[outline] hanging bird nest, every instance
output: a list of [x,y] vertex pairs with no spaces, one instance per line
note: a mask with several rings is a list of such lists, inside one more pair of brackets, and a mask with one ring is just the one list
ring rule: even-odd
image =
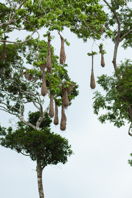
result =
[[42,79],[41,93],[42,96],[45,96],[48,92],[47,86],[46,85],[45,72],[43,72]]
[[59,33],[61,41],[60,55],[60,64],[65,64],[66,59],[65,46],[64,45],[65,41],[63,37],[62,37],[60,33]]
[[56,102],[55,103],[55,113],[54,120],[54,124],[57,125],[59,124],[58,111],[58,106]]
[[91,75],[90,84],[91,89],[95,89],[96,85],[95,76],[94,78],[94,73],[95,72],[91,71]]
[[50,117],[54,117],[54,96],[51,92],[50,95],[50,104],[49,115]]
[[101,66],[104,67],[105,67],[104,54],[101,54]]
[[91,71],[90,84],[91,89],[95,89],[96,85],[96,83],[94,73],[94,54],[91,54],[92,58],[92,66]]
[[62,88],[62,103],[65,108],[66,108],[70,105],[69,104],[68,92],[67,88]]
[[48,71],[51,72],[52,68],[52,64],[51,53],[51,37],[49,32],[48,35],[48,54],[46,60],[46,66]]
[[67,120],[65,112],[65,109],[62,105],[61,115],[61,119],[60,128],[62,131],[66,130],[66,122]]

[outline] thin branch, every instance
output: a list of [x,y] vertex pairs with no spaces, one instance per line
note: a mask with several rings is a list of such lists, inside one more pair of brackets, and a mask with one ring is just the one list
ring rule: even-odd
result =
[[132,135],[132,131],[131,133],[132,129],[132,123],[131,123],[129,128],[128,133],[131,137]]
[[118,17],[116,12],[114,11],[116,10],[113,10],[110,4],[105,0],[103,0],[112,12],[114,15],[116,19],[118,26],[118,32],[120,32],[120,21]]
[[24,0],[20,5],[18,8],[19,9],[23,6],[24,2],[25,4],[27,0]]
[[[7,108],[3,106],[0,106],[0,110],[3,111],[4,111],[8,113],[13,115],[18,116],[18,114],[13,112]],[[4,103],[3,105],[5,105]]]
[[3,111],[8,112],[4,107],[0,107],[0,110]]
[[40,107],[37,105],[38,104],[34,102],[36,101],[32,101],[34,106],[40,111]]
[[29,38],[23,41],[15,41],[17,42],[13,41],[5,40],[0,40],[1,43],[9,43],[18,44],[22,44],[27,42],[31,40],[32,40],[32,36],[38,31],[36,29],[30,36],[29,34]]
[[[39,131],[39,128],[38,128],[29,122],[24,119],[22,109],[24,108],[20,108],[18,113],[18,110],[15,106],[14,108],[13,106],[14,110],[15,108],[17,113],[14,113],[13,110],[12,112],[10,108],[7,108],[3,106],[0,106],[0,110],[2,110],[10,114],[14,115],[20,119],[20,121],[22,121],[25,125],[29,126],[34,129],[36,130],[37,128]],[[3,102],[0,103],[6,106],[7,105]]]
[[0,40],[0,42],[5,43],[18,43],[16,42],[6,40]]
[[29,157],[30,155],[25,154],[22,152],[20,152],[22,155],[27,156]]
[[[13,18],[17,15],[15,14],[11,17],[10,18],[8,22],[1,23],[0,26],[1,27],[4,25],[10,25],[11,23],[15,23],[16,21],[17,20]],[[25,0],[22,2],[21,3],[17,9],[16,7],[16,10],[21,8],[26,1],[27,0]]]
[[128,35],[132,32],[132,29],[130,29],[130,30],[123,34],[120,39],[121,41]]

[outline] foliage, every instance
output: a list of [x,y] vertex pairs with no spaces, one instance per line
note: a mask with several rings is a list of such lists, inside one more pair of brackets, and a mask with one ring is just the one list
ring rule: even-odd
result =
[[63,164],[67,162],[67,158],[72,154],[71,146],[69,145],[67,140],[59,135],[52,133],[48,127],[45,127],[38,131],[32,129],[28,127],[24,127],[24,128],[19,124],[17,129],[15,130],[14,130],[10,127],[7,129],[1,127],[0,133],[1,133],[0,141],[0,145],[11,149],[30,157],[33,161],[38,161],[41,165],[43,168],[48,165],[52,164],[63,163]]
[[131,4],[126,0],[114,0],[109,1],[103,0],[106,4],[108,8],[107,19],[105,26],[105,32],[107,37],[111,38],[115,42],[116,38],[118,40],[119,38],[119,42],[122,42],[124,48],[125,47],[132,47],[132,23],[131,19],[132,17],[132,13]]
[[[42,63],[45,64],[45,60],[47,56],[47,42],[40,40],[36,39],[32,39],[26,43],[20,44],[6,44],[6,53],[8,57],[4,60],[1,67],[0,82],[0,110],[3,110],[7,112],[15,115],[20,118],[20,113],[22,117],[23,116],[26,108],[26,104],[33,103],[37,109],[41,109],[44,102],[43,97],[40,93],[40,89],[42,82],[42,70],[41,72]],[[71,80],[66,69],[67,65],[63,66],[58,63],[58,57],[54,55],[54,50],[52,47],[52,73],[46,72],[46,81],[47,87],[50,93],[54,94],[54,98],[59,106],[63,105],[62,104],[62,88],[65,87],[69,88],[72,87],[72,89],[68,96],[70,103],[78,94],[77,88],[78,88],[77,84]],[[3,47],[1,44],[0,48],[2,52]]]
[[[37,122],[40,116],[40,112],[39,111],[37,112],[29,112],[29,119],[28,120],[31,124],[36,125]],[[43,120],[40,125],[40,128],[43,128],[50,127],[50,125],[52,121],[50,117],[49,118],[48,113],[45,113],[44,119]]]
[[53,1],[54,0],[42,1],[43,0],[33,1],[30,0],[26,1],[22,0],[20,1],[14,0],[16,1],[10,1],[6,0],[5,3],[0,3],[0,13],[4,13],[0,19],[1,30],[1,34],[6,31],[7,32],[11,32],[15,29],[22,30],[22,29],[34,32],[34,31],[38,30],[43,27],[48,29],[50,31],[56,30],[61,31],[66,27],[70,29],[73,32],[79,37],[86,39],[89,37],[99,38],[101,34],[101,30],[104,23],[106,19],[106,16],[98,0],[77,0],[79,1],[73,0],[67,1],[63,0]]
[[121,64],[121,65],[116,71],[114,75],[112,76],[103,75],[98,78],[98,84],[102,87],[104,91],[103,93],[97,92],[95,93],[94,100],[94,106],[93,104],[95,114],[99,115],[99,120],[103,123],[108,120],[108,121],[113,122],[115,126],[120,127],[125,124],[125,121],[132,122],[132,64],[130,60],[126,60],[125,62]]
[[[132,160],[128,160],[128,162],[130,165],[131,167],[132,165]],[[130,155],[132,158],[132,153]]]

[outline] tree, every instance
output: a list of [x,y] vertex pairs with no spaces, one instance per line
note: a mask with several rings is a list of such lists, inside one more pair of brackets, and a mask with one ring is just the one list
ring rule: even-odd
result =
[[88,1],[90,0],[69,1],[59,0],[56,2],[52,0],[44,1],[40,0],[36,1],[27,0],[29,1],[20,0],[10,1],[6,0],[5,3],[1,3],[0,6],[1,14],[0,21],[1,33],[1,37],[5,33],[11,32],[18,29],[21,33],[21,30],[26,30],[30,32],[36,32],[43,27],[48,28],[49,31],[57,30],[58,31],[62,31],[66,27],[76,34],[80,37],[86,39],[89,37],[100,38],[100,31],[105,20],[105,14],[103,10],[101,5],[99,5],[99,1],[95,0]]
[[[0,102],[1,104],[0,109],[17,116],[27,127],[31,127],[33,131],[40,131],[42,123],[47,111],[52,118],[55,114],[54,124],[58,124],[58,119],[57,115],[58,109],[58,105],[62,107],[61,129],[65,131],[66,125],[66,118],[65,111],[66,107],[70,105],[72,100],[78,95],[76,83],[72,82],[67,73],[66,64],[66,55],[64,47],[65,43],[69,44],[63,36],[62,31],[67,28],[85,41],[89,38],[100,39],[102,34],[111,38],[114,43],[113,64],[116,71],[117,69],[117,55],[119,44],[124,40],[124,46],[132,45],[130,43],[129,33],[131,33],[131,22],[129,19],[131,16],[131,11],[127,5],[126,1],[121,0],[119,1],[103,1],[107,6],[109,10],[108,15],[103,11],[102,7],[97,0],[69,1],[60,0],[56,2],[51,0],[45,1],[40,0],[38,1],[17,1],[19,0],[11,1],[6,0],[6,3],[0,4],[1,13],[5,13],[5,15],[1,14],[0,21],[1,30],[0,35],[2,68],[1,83],[1,98]],[[32,122],[25,120],[24,114],[26,107],[31,101],[39,112],[39,117],[35,123],[35,126]],[[61,41],[60,58],[60,63],[54,53],[52,42],[53,31],[57,31]],[[17,30],[20,36],[26,29],[28,36],[24,40],[16,39],[12,42],[11,33]],[[50,100],[50,109],[43,108],[43,96],[48,96]],[[103,60],[104,49],[100,45],[101,60]],[[44,30],[43,40],[40,40],[40,29]],[[91,78],[95,84],[94,74],[92,73]],[[55,113],[53,107],[53,100],[55,103]],[[40,96],[40,86],[41,88],[41,92],[42,96]],[[96,86],[94,85],[91,84],[91,88]],[[100,65],[104,66],[103,61]],[[96,52],[92,52],[92,58],[94,53]],[[2,80],[6,78],[6,82]]]
[[[106,21],[103,28],[102,29],[102,34],[101,38],[102,40],[106,40],[108,37],[114,45],[112,52],[112,60],[111,60],[114,67],[114,72],[117,69],[119,64],[117,63],[118,59],[118,53],[120,45],[125,49],[129,47],[131,47],[132,34],[132,24],[130,18],[131,20],[132,14],[131,7],[129,1],[123,0],[116,1],[118,0],[114,0],[106,1],[108,0],[103,0],[101,3],[105,9],[106,17]],[[105,49],[104,44],[101,40],[99,46],[98,44],[99,51],[97,52],[93,51],[89,53],[88,52],[88,56],[92,56],[92,65],[90,82],[90,86],[93,90],[96,86],[94,71],[94,55],[99,53],[101,55],[101,59],[100,63],[102,67],[105,67],[105,61],[104,54],[108,54],[107,53]]]
[[[77,84],[71,80],[66,69],[66,65],[63,66],[58,63],[58,58],[54,54],[54,49],[51,47],[52,57],[52,73],[47,72],[44,77],[41,72],[44,74],[44,64],[46,64],[45,60],[48,54],[47,43],[44,41],[33,39],[21,45],[11,44],[7,44],[6,49],[8,49],[6,53],[6,58],[1,62],[0,87],[1,92],[0,95],[0,110],[1,110],[16,116],[20,120],[18,123],[17,129],[13,129],[10,127],[6,129],[1,127],[1,145],[16,150],[24,155],[28,155],[32,160],[36,161],[37,165],[36,169],[37,171],[38,183],[39,197],[44,198],[44,195],[42,181],[42,172],[45,167],[50,164],[56,164],[60,162],[64,163],[67,161],[67,157],[73,154],[67,140],[56,134],[50,132],[50,125],[52,121],[51,118],[54,118],[54,124],[59,124],[58,111],[58,107],[62,108],[61,122],[60,125],[61,130],[65,130],[66,126],[66,117],[65,110],[71,103],[74,98],[78,95]],[[26,120],[26,115],[27,107],[31,102],[38,112],[29,112],[29,116]],[[44,99],[42,99],[48,95],[47,100],[49,104],[45,104]],[[43,91],[43,82],[45,79],[45,86]],[[45,94],[41,93],[46,89],[47,90]],[[3,45],[0,49],[3,53]],[[28,68],[23,65],[28,64]],[[44,80],[42,82],[42,75]]]
[[[40,1],[6,1],[7,4],[1,4],[1,13],[6,13],[6,15],[1,15],[1,42],[1,55],[2,53],[1,62],[1,82],[0,109],[16,116],[26,125],[26,128],[30,128],[30,132],[26,133],[26,137],[19,127],[14,133],[10,134],[10,129],[8,129],[9,133],[6,134],[5,139],[5,145],[4,144],[4,138],[2,144],[13,148],[20,152],[27,152],[32,156],[33,149],[32,146],[41,133],[46,136],[47,134],[46,127],[44,131],[40,130],[47,111],[52,118],[54,116],[53,101],[55,101],[55,116],[54,123],[58,124],[57,114],[58,106],[62,106],[61,130],[65,130],[66,126],[66,121],[65,108],[69,106],[78,93],[76,84],[69,77],[66,69],[65,60],[64,42],[68,43],[62,36],[60,32],[66,27],[77,34],[77,35],[85,40],[91,36],[96,38],[100,38],[100,30],[105,20],[104,13],[96,1],[84,1],[65,3],[65,1],[48,1],[44,2]],[[53,48],[51,45],[52,36],[50,31],[57,30],[61,39],[60,64],[58,62],[58,58],[54,54]],[[35,118],[35,122],[32,122],[31,115],[29,120],[27,121],[24,116],[26,105],[32,102],[39,112]],[[24,41],[18,40],[14,41],[10,40],[10,33],[17,29],[21,35],[22,29],[32,33],[26,37]],[[48,31],[44,36],[47,38],[47,42],[38,38],[33,40],[33,34],[43,27],[47,27]],[[35,158],[37,161],[37,165],[38,177],[41,177],[42,167],[48,164],[43,164],[37,159],[42,156],[34,154]],[[49,94],[50,102],[50,107],[43,109],[43,96],[45,96]],[[66,152],[66,149],[63,156],[65,157],[60,159],[63,163],[66,161],[66,154],[70,155],[71,151]],[[12,146],[12,141],[8,146],[6,140],[14,138],[15,145]],[[59,159],[50,159],[48,154],[47,163],[49,163],[48,159],[53,163],[57,163]],[[31,141],[31,146],[30,150],[24,143],[28,142],[28,140]],[[41,182],[40,185],[40,197],[43,197],[42,188]],[[54,141],[50,143],[50,149],[53,150],[54,146]],[[52,139],[58,138],[52,134]],[[58,149],[61,149],[61,145],[58,145]],[[40,86],[41,88],[42,97],[40,94]],[[30,138],[35,136],[35,140]],[[58,157],[62,157],[57,152]],[[19,144],[19,148],[15,147]],[[67,146],[65,141],[64,146]],[[99,17],[101,21],[99,24]],[[46,143],[45,140],[42,144]],[[24,127],[24,133],[26,130]],[[49,147],[47,142],[47,147]]]
[[108,0],[104,0],[102,1],[106,4],[108,11],[106,24],[105,22],[105,30],[104,32],[106,37],[110,38],[114,43],[113,58],[112,62],[113,62],[114,69],[116,70],[117,66],[117,58],[119,45],[122,44],[123,47],[126,48],[130,46],[131,48],[132,38],[132,21],[131,23],[132,12],[131,8],[129,5],[129,1],[127,0],[114,0],[106,1]]
[[[121,43],[124,48],[131,47],[131,38],[132,26],[130,18],[131,18],[132,14],[131,8],[129,6],[129,1],[119,0],[121,1],[112,1],[114,0],[109,1],[103,0],[106,5],[108,9],[107,20],[105,26],[104,36],[110,38],[112,42],[114,42],[113,58],[112,62],[114,67],[114,74],[111,76],[103,75],[98,78],[98,84],[104,89],[105,93],[96,92],[94,98],[93,107],[94,105],[94,113],[98,115],[100,114],[100,110],[104,110],[104,114],[99,116],[99,120],[103,123],[107,120],[114,123],[114,125],[120,127],[125,124],[125,120],[126,121],[130,122],[129,135],[131,135],[131,131],[132,125],[131,126],[132,119],[131,115],[132,109],[132,105],[131,100],[132,102],[131,87],[131,73],[132,67],[131,60],[122,61],[121,65],[117,64],[117,58],[119,46]],[[103,54],[107,52],[103,49],[103,43],[99,47],[99,52],[101,55],[101,64],[104,68],[105,64]]]
[[131,127],[132,119],[132,78],[131,80],[132,72],[132,64],[130,60],[128,60],[121,64],[121,66],[116,69],[116,73],[112,76],[103,75],[98,78],[98,84],[102,87],[104,91],[101,93],[97,91],[95,94],[94,99],[94,106],[93,104],[95,114],[102,114],[99,116],[99,120],[103,123],[108,120],[108,121],[113,122],[115,126],[120,127],[125,124],[125,120],[126,121],[130,124],[129,135],[132,135],[130,132],[132,125]]
[[[45,62],[47,55],[47,42],[35,39],[33,39],[22,45],[10,44],[6,46],[7,51],[6,53],[7,59],[1,63],[1,68],[0,83],[1,81],[0,88],[1,92],[0,97],[0,110],[3,110],[18,117],[22,121],[26,124],[29,124],[31,127],[31,123],[27,123],[25,119],[25,111],[29,103],[33,103],[34,107],[40,112],[40,116],[38,120],[36,127],[32,125],[33,128],[38,129],[44,117],[46,111],[48,111],[50,115],[53,119],[54,124],[59,124],[58,115],[58,107],[61,107],[62,111],[61,122],[61,130],[66,130],[66,120],[65,109],[70,105],[72,101],[78,94],[77,88],[77,84],[71,80],[66,69],[66,64],[64,67],[58,63],[58,57],[55,57],[53,47],[52,50],[52,73],[45,70],[44,64],[45,66],[46,62]],[[44,95],[46,98],[47,94],[49,98],[49,104],[44,106]],[[28,64],[28,68],[23,65]],[[2,51],[2,46],[0,47],[1,51]]]
[[[50,112],[51,118],[56,114],[53,109],[53,100],[55,100],[55,106],[56,112],[58,111],[58,106],[62,106],[62,110],[61,129],[65,131],[66,125],[66,121],[65,108],[71,104],[71,100],[77,96],[77,85],[68,77],[66,69],[66,55],[64,47],[64,43],[69,44],[67,40],[62,36],[62,32],[66,26],[72,32],[73,32],[80,38],[81,38],[85,41],[90,37],[94,38],[99,39],[101,35],[103,25],[106,19],[106,16],[103,10],[101,5],[96,0],[88,1],[89,0],[81,1],[72,1],[68,2],[61,0],[55,2],[51,0],[45,1],[47,2],[41,0],[37,1],[21,1],[16,0],[14,1],[10,1],[6,0],[5,3],[1,3],[0,6],[1,13],[5,13],[5,15],[1,14],[0,20],[0,24],[1,30],[0,34],[2,69],[3,70],[8,67],[3,74],[3,78],[7,77],[6,74],[9,75],[9,67],[13,69],[14,67],[14,63],[24,65],[24,68],[22,65],[18,72],[19,72],[23,75],[30,80],[37,74],[41,80],[41,84],[39,81],[39,86],[34,84],[37,87],[41,86],[41,93],[44,97],[49,93],[50,103]],[[60,63],[58,63],[58,59],[54,54],[52,44],[52,39],[53,31],[57,31],[61,41],[60,56]],[[17,31],[19,36],[23,34],[23,30],[26,30],[27,36],[21,41],[19,37],[12,42],[11,33]],[[8,50],[15,48],[13,52],[18,56],[18,58],[12,55],[13,60],[9,61]],[[40,29],[45,28],[47,29],[43,29],[45,33],[43,36],[43,40],[40,40]],[[28,69],[28,63],[31,67],[36,66],[39,71],[35,72],[34,67],[32,69]],[[3,104],[2,103],[1,110],[7,110]],[[54,123],[58,124],[58,118],[55,118]],[[10,108],[10,112],[8,108],[9,113],[15,108]],[[6,92],[11,91],[7,87]],[[21,117],[19,114],[19,119],[23,117],[21,112]],[[20,104],[20,99],[17,103],[17,105]],[[16,82],[20,83],[19,78]],[[6,102],[10,103],[9,98]],[[16,77],[19,74],[15,74]],[[10,87],[12,90],[12,85]],[[37,36],[34,34],[37,33]],[[18,112],[17,115],[18,118]]]
[[[36,166],[38,185],[39,198],[44,198],[45,196],[44,195],[42,179],[42,174],[43,170],[46,166],[51,164],[55,165],[59,163],[61,163],[65,164],[67,161],[68,155],[69,157],[72,153],[71,147],[66,139],[52,132],[50,132],[50,126],[51,120],[48,115],[47,113],[45,117],[45,118],[41,124],[41,128],[40,130],[36,130],[31,127],[24,125],[23,122],[18,122],[17,129],[15,130],[10,127],[9,128],[5,128],[1,127],[0,130],[0,145],[13,150],[17,151],[17,152],[29,157],[34,161],[36,161]],[[36,113],[30,113],[29,116],[29,122],[33,123],[35,125],[39,116],[39,112],[34,112]]]

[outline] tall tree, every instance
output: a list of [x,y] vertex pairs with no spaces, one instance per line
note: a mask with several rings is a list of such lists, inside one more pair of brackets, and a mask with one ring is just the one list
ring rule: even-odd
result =
[[124,126],[126,122],[130,123],[129,134],[130,135],[132,136],[131,132],[132,124],[132,73],[132,61],[128,60],[124,62],[116,69],[116,73],[112,76],[103,75],[98,78],[98,83],[103,89],[103,93],[98,92],[98,90],[95,94],[94,99],[94,106],[93,104],[95,114],[99,115],[99,120],[103,123],[107,121],[107,120],[111,122],[116,126],[119,127]]
[[[112,62],[114,67],[114,72],[113,76],[103,75],[99,77],[97,82],[102,87],[105,92],[104,93],[96,92],[94,98],[94,112],[99,115],[99,119],[102,123],[108,120],[118,127],[125,125],[125,121],[129,121],[130,125],[128,133],[131,135],[132,125],[132,119],[131,114],[132,110],[131,79],[131,72],[132,68],[131,59],[127,60],[122,60],[122,64],[121,62],[120,66],[117,62],[117,57],[120,44],[125,49],[132,46],[132,24],[131,19],[132,15],[131,4],[129,1],[121,0],[120,1],[112,0],[111,1],[103,0],[103,1],[107,7],[108,14],[107,15],[107,20],[105,26],[104,32],[104,36],[110,38],[114,44],[114,48],[112,52],[113,54],[113,58]],[[103,48],[103,44],[99,46],[101,55],[105,53]],[[105,110],[105,113],[100,115],[100,110]]]

